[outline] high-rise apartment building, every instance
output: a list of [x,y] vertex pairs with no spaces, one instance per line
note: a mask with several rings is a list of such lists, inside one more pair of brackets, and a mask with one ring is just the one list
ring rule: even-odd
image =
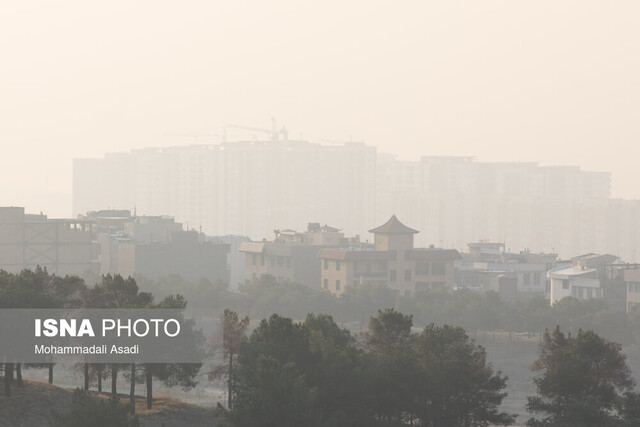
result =
[[640,255],[636,249],[640,240],[640,202],[610,198],[610,173],[584,171],[574,166],[540,166],[535,163],[479,162],[470,157],[423,157],[418,161],[400,161],[394,155],[377,153],[376,148],[361,143],[325,144],[280,139],[267,141],[245,141],[163,148],[151,148],[107,155],[102,159],[75,159],[74,164],[74,215],[97,209],[129,209],[141,215],[171,215],[191,229],[202,231],[209,235],[245,235],[254,240],[269,238],[275,230],[287,227],[303,230],[308,221],[323,221],[339,227],[347,235],[358,235],[367,240],[365,224],[381,223],[395,213],[422,232],[416,236],[416,245],[463,249],[468,242],[484,240],[503,243],[507,251],[526,248],[534,252],[557,253],[562,259],[586,252],[612,253],[629,262],[638,262]]
[[640,201],[619,200],[610,198],[610,173],[586,172],[577,167],[543,167],[533,163],[497,163],[477,162],[471,157],[425,157],[415,162],[397,161],[393,155],[378,154],[378,162],[376,208],[378,222],[394,213],[401,216],[422,231],[416,238],[418,245],[434,244],[449,248],[464,248],[467,242],[485,240],[504,243],[507,249],[527,248],[535,252],[554,252],[565,258],[591,251],[614,253],[624,259],[635,262],[638,256],[634,248],[639,241]]
[[271,235],[273,230],[285,227],[303,228],[313,218],[326,220],[354,233],[364,233],[363,224],[372,222],[375,209],[375,178],[376,148],[359,143],[347,143],[339,145],[325,145],[299,141],[280,140],[276,141],[247,141],[209,145],[162,148],[153,148],[106,156],[102,159],[74,159],[74,203],[73,210],[75,215],[107,206],[117,209],[130,209],[146,215],[171,214],[181,221],[210,235],[242,234],[258,240]]

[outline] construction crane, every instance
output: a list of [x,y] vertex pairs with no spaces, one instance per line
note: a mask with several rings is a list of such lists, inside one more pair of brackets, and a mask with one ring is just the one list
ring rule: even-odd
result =
[[253,127],[237,125],[228,125],[224,128],[230,128],[261,132],[268,134],[271,140],[274,141],[278,141],[281,134],[282,138],[285,142],[288,138],[288,133],[287,129],[283,126],[279,131],[277,128],[276,119],[272,117],[272,128],[270,129]]

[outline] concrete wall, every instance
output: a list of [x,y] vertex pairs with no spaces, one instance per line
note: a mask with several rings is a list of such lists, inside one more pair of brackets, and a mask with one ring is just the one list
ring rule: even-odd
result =
[[172,234],[172,242],[168,244],[157,243],[141,244],[135,244],[135,273],[151,278],[156,278],[173,274],[177,274],[189,281],[195,281],[201,278],[205,278],[213,282],[220,280],[228,284],[227,254],[230,246],[225,244],[199,243],[196,232],[180,232]]
[[46,268],[50,273],[60,275],[78,275],[90,270],[98,272],[97,255],[94,251],[91,228],[89,223],[71,220],[49,220],[44,215],[28,216],[24,215],[24,208],[8,207],[0,209],[0,269],[15,273],[23,269],[34,269],[38,266]]

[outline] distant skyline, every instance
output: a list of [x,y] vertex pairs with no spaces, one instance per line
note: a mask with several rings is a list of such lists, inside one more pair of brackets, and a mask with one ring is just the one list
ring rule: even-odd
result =
[[[227,123],[269,128],[271,116],[288,129],[290,139],[361,141],[409,161],[424,155],[474,156],[480,161],[537,162],[542,165],[572,165],[587,170],[612,172],[612,196],[640,200],[640,170],[637,166],[640,106],[640,57],[636,54],[640,41],[636,18],[640,12],[639,2],[564,1],[518,2],[488,0],[481,2],[408,2],[394,5],[369,1],[343,2],[176,2],[160,1],[91,3],[79,1],[4,2],[0,7],[0,142],[0,205],[25,206],[30,213],[42,211],[52,217],[71,216],[72,159],[153,146],[165,146],[217,141],[170,134],[216,133]],[[229,137],[259,135],[233,133]]]

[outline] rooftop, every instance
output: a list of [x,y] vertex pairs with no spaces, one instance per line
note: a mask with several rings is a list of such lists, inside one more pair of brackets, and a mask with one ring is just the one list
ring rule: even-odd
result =
[[573,265],[568,267],[562,267],[550,270],[548,273],[549,277],[554,276],[556,277],[561,276],[579,276],[591,274],[597,272],[597,269],[574,267]]
[[389,251],[360,250],[330,249],[321,249],[318,254],[318,258],[339,260],[362,261],[384,261],[389,260]]
[[456,260],[462,259],[462,257],[458,250],[454,249],[428,248],[415,248],[412,253],[414,259],[419,260],[443,261]]
[[414,234],[419,232],[401,223],[394,214],[386,223],[380,226],[370,230],[368,231],[375,234]]

